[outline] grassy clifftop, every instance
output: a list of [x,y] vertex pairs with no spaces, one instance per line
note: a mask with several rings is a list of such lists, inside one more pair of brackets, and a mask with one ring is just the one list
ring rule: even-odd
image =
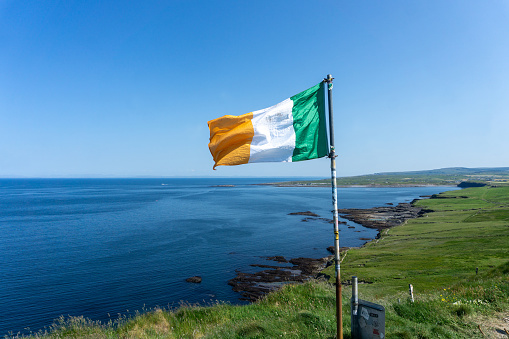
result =
[[[502,318],[509,316],[509,187],[495,187],[487,186],[443,193],[436,199],[420,200],[418,204],[432,211],[423,217],[411,220],[405,224],[385,231],[381,238],[359,249],[349,249],[342,263],[342,280],[346,281],[354,275],[365,283],[359,285],[359,298],[384,305],[386,309],[386,338],[482,338],[486,336],[496,337],[497,332],[509,327]],[[245,306],[235,306],[220,304],[210,307],[184,306],[173,312],[159,309],[131,318],[121,318],[108,324],[100,324],[81,318],[60,319],[49,332],[33,335],[42,338],[311,338],[333,338],[335,334],[335,288],[328,282],[311,281],[305,284],[288,286],[257,303]],[[350,289],[346,285],[343,289],[343,313],[345,338],[350,338]],[[414,284],[415,302],[408,301],[408,284]],[[335,275],[331,267],[323,273]]]

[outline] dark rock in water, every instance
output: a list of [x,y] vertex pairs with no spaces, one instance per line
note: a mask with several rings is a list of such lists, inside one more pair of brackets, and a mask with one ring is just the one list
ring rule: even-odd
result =
[[[335,222],[331,219],[319,218],[322,219],[325,221],[327,221],[332,224],[333,223]],[[342,224],[346,225],[347,223],[348,222],[340,221],[338,219],[338,224]]]
[[394,206],[393,205],[395,204],[391,203],[386,203],[386,205]]
[[273,256],[271,257],[264,257],[268,260],[274,261],[282,263],[287,263],[288,261],[285,257],[281,256]]
[[[321,221],[329,223],[334,223],[333,219],[325,218],[321,217],[318,215],[310,211],[306,211],[304,212],[294,212],[287,214],[290,215],[296,215],[307,216],[307,218],[304,218],[300,221],[304,222],[313,221]],[[346,222],[342,221],[338,221],[338,224],[346,224]]]
[[[287,266],[278,266],[270,265],[256,264],[252,264],[248,266],[262,268],[274,269],[278,269],[286,267]],[[288,266],[289,269],[292,266]]]
[[[306,217],[301,220],[302,222],[315,221],[321,221],[332,224],[333,223],[334,223],[333,219],[324,218],[320,217]],[[346,222],[340,221],[338,221],[338,224],[346,224]]]
[[[276,290],[289,283],[301,283],[313,278],[320,271],[327,266],[327,263],[332,260],[332,256],[318,259],[306,258],[295,258],[288,261],[294,266],[287,266],[283,267],[266,265],[250,265],[256,267],[269,268],[269,269],[254,273],[246,273],[238,272],[236,277],[228,281],[228,284],[233,287],[233,291],[238,292],[242,295],[241,300],[255,301],[261,299],[268,293]],[[284,258],[280,256],[272,257],[278,259]]]
[[187,277],[186,282],[195,283],[200,283],[202,282],[202,278],[199,276],[195,276],[193,277],[188,278]]
[[314,213],[309,211],[304,211],[306,212],[295,212],[287,214],[289,215],[300,215],[307,216],[318,217],[320,216]]

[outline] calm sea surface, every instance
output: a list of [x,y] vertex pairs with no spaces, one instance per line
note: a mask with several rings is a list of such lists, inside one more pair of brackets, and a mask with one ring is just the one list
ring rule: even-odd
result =
[[[332,225],[322,221],[301,222],[302,217],[287,215],[292,212],[310,211],[331,219],[331,188],[281,188],[251,184],[287,180],[284,178],[236,179],[0,179],[0,337],[8,333],[26,332],[26,328],[35,331],[49,325],[61,315],[83,316],[96,320],[116,319],[119,314],[131,314],[144,308],[179,306],[179,302],[202,303],[218,300],[239,304],[238,296],[226,282],[235,276],[235,270],[251,271],[250,264],[264,262],[263,256],[282,255],[288,257],[322,257],[328,255],[325,249],[333,243]],[[448,187],[425,187],[421,188],[340,188],[339,208],[367,208],[391,203],[408,202],[415,198],[452,189]],[[358,246],[365,243],[358,238],[374,238],[378,232],[349,222],[355,229],[340,224],[341,246]],[[197,275],[203,276],[202,284],[185,283],[185,279]],[[213,187],[216,185],[236,185],[232,187]]]

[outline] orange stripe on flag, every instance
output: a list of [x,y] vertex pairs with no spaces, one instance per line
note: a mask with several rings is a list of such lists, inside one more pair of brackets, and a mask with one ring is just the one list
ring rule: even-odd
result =
[[250,146],[254,133],[252,122],[253,114],[248,113],[240,116],[234,116],[228,115],[212,120],[208,122],[210,133],[209,149],[213,157],[215,163],[214,167],[224,165],[230,166],[244,164],[248,163],[250,154]]

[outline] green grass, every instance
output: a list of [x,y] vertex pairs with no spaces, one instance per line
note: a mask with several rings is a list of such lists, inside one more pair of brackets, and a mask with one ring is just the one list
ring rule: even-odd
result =
[[448,285],[460,278],[468,278],[477,268],[484,270],[504,263],[509,257],[509,231],[508,222],[503,219],[488,219],[484,216],[505,216],[509,210],[506,197],[509,196],[509,188],[482,187],[450,192],[441,195],[449,199],[430,199],[418,201],[418,205],[438,212],[430,213],[423,217],[407,221],[406,225],[388,230],[385,234],[383,241],[373,242],[361,249],[348,251],[348,259],[342,266],[343,274],[347,276],[355,275],[364,280],[375,282],[386,282],[393,279],[392,283],[379,284],[372,288],[383,294],[393,294],[412,283],[419,291],[427,291],[439,285]]
[[[381,240],[371,242],[362,248],[349,250],[340,267],[343,282],[356,275],[365,284],[359,284],[359,298],[383,305],[386,309],[386,338],[484,338],[478,326],[491,336],[497,320],[509,307],[509,187],[481,187],[443,193],[440,199],[421,200],[417,204],[433,212],[384,232]],[[183,306],[176,311],[158,309],[128,318],[124,317],[104,324],[81,318],[61,318],[48,331],[31,336],[38,338],[274,338],[278,337],[297,338],[335,338],[335,288],[330,283],[313,281],[299,285],[290,285],[258,302],[247,306],[220,304],[210,307]],[[350,289],[346,285],[343,289],[343,326],[346,338],[350,338]],[[415,303],[408,301],[408,283],[414,286]],[[333,268],[329,267],[324,273],[334,276]]]

